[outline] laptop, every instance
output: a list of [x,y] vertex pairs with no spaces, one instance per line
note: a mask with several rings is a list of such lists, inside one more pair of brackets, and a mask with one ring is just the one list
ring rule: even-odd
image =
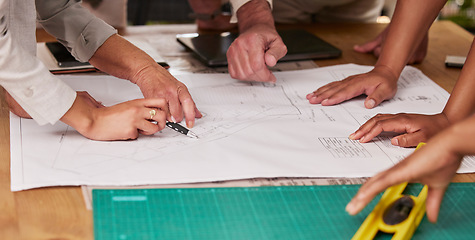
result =
[[[226,33],[206,34],[191,33],[189,34],[177,34],[177,41],[190,50],[194,52],[199,59],[206,65],[211,67],[226,66],[227,64],[226,52],[233,41],[238,37],[238,33],[224,32]],[[314,35],[304,30],[297,30],[282,30],[278,31],[287,47],[288,51],[287,55],[278,61],[286,61],[305,60],[314,59],[320,59],[335,58],[341,56],[341,50],[328,43]]]

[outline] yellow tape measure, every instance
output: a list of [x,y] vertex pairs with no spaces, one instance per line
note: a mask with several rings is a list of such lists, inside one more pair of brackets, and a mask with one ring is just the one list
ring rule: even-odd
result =
[[[417,197],[410,195],[402,195],[408,183],[406,182],[391,187],[386,190],[378,203],[367,217],[351,240],[373,239],[379,231],[390,234],[393,234],[392,240],[406,240],[410,239],[424,216],[426,207],[425,202],[427,197],[428,187],[425,185]],[[416,150],[425,144],[421,143],[417,146]]]

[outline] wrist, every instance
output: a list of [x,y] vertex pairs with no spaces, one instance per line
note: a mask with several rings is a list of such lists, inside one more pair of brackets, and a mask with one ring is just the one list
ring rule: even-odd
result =
[[383,76],[387,79],[397,82],[399,78],[400,74],[401,73],[394,70],[389,66],[381,64],[377,64],[373,67],[375,68],[371,71],[377,73]]
[[[149,63],[145,64],[140,65],[131,72],[133,72],[128,79],[129,80],[133,83],[138,85],[140,88],[140,86],[147,78],[147,76],[150,76],[151,72],[156,71],[156,70],[161,67],[157,64]],[[163,69],[163,70],[167,71],[164,69]]]
[[272,14],[272,10],[269,4],[266,0],[252,0],[240,7],[236,13],[238,20],[238,24],[240,32],[243,32],[252,27],[256,25],[265,25],[275,30],[274,20]]
[[82,135],[87,137],[90,130],[94,121],[94,110],[91,106],[84,102],[84,101],[78,94],[73,104],[70,109],[66,112],[60,120],[66,124],[72,127],[78,131]]

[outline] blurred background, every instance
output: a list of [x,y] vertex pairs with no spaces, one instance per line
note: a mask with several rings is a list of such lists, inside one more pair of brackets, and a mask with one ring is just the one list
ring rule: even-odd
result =
[[[83,0],[85,5],[93,11],[97,15],[113,26],[118,28],[130,25],[164,24],[169,23],[191,23],[195,21],[190,17],[192,10],[187,0]],[[439,19],[449,20],[454,22],[473,33],[475,32],[475,0],[448,0],[447,4],[441,12]],[[396,0],[385,0],[385,5],[381,13],[381,16],[378,22],[389,22],[393,12]]]

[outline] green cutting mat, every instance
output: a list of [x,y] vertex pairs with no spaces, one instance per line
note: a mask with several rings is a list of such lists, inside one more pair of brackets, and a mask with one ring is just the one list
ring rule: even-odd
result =
[[[346,205],[358,189],[360,185],[346,185],[342,186],[292,186],[270,187],[228,188],[151,189],[107,190],[93,190],[94,231],[96,240],[115,239],[193,239],[197,240],[256,239],[293,239],[350,239],[380,198],[375,199],[363,212],[356,216],[349,216],[344,210]],[[475,239],[475,184],[467,183],[458,183],[451,185],[445,197],[437,224],[430,224],[425,217],[412,239]],[[406,191],[410,194],[417,195],[422,186],[412,185]]]

